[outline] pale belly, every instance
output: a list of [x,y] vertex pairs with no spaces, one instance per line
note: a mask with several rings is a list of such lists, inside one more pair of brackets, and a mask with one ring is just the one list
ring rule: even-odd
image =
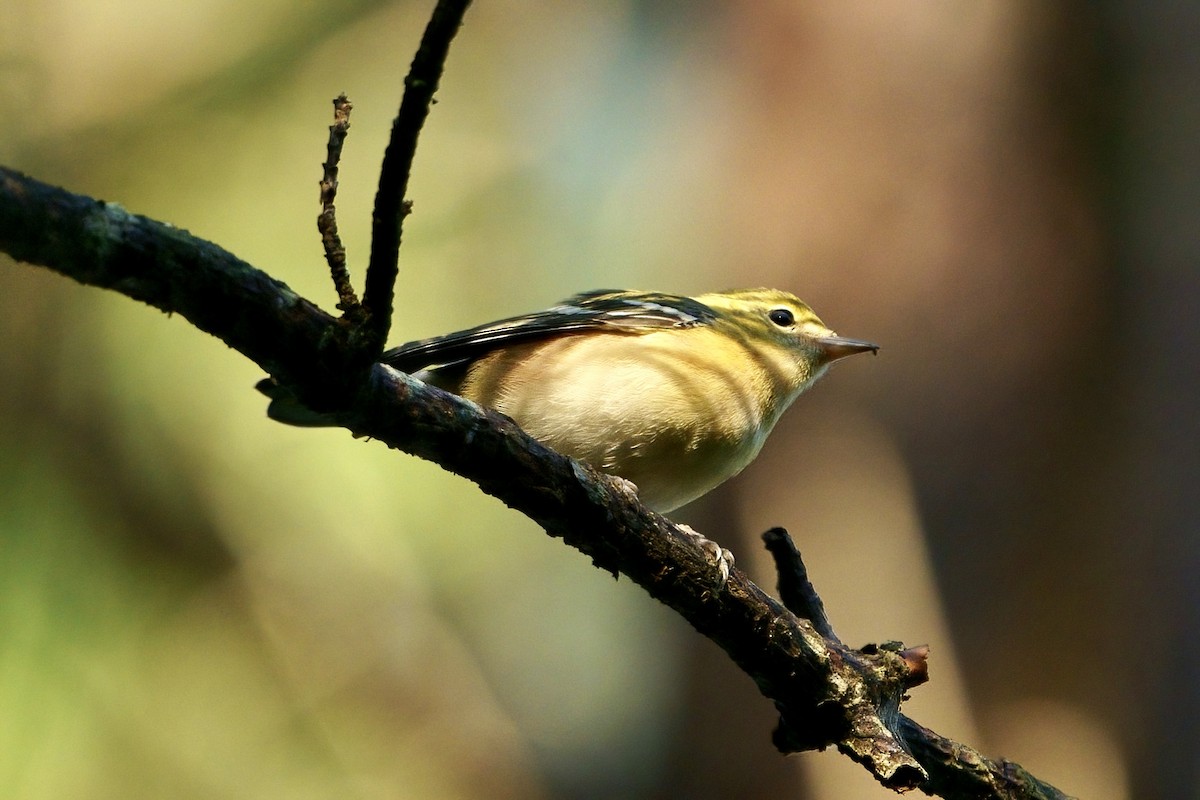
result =
[[[531,435],[558,451],[634,483],[644,505],[664,513],[697,498],[741,471],[757,454],[775,419],[765,419],[747,374],[727,374],[707,363],[685,363],[673,352],[654,358],[653,337],[645,336],[637,360],[629,360],[588,351],[585,358],[571,347],[571,339],[556,347],[544,347],[534,355],[516,348],[481,364],[463,385],[463,395],[508,415]],[[489,379],[489,374],[505,376],[503,384]],[[613,345],[624,344],[619,337],[612,337]]]

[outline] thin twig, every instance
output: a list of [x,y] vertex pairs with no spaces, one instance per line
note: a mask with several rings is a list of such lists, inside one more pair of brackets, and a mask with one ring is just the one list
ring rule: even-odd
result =
[[405,197],[419,134],[431,107],[451,41],[457,32],[470,0],[439,0],[428,24],[405,81],[405,91],[383,160],[373,213],[371,252],[365,282],[363,303],[367,316],[360,346],[373,358],[382,351],[391,323],[392,305],[398,271],[398,255],[404,218],[411,212],[411,204]]
[[788,532],[783,527],[776,527],[765,532],[762,537],[768,551],[774,559],[778,577],[777,586],[780,598],[785,607],[801,618],[809,620],[818,633],[828,639],[839,641],[827,617],[823,603],[809,579],[806,568],[800,554]]
[[326,258],[339,300],[337,306],[343,313],[343,318],[360,323],[361,306],[352,286],[346,263],[347,256],[339,235],[334,204],[338,188],[339,163],[344,141],[348,133],[350,113],[353,107],[344,92],[333,100],[334,112],[334,122],[329,128],[326,160],[323,164],[323,175],[319,185],[322,209],[316,222],[321,236]]

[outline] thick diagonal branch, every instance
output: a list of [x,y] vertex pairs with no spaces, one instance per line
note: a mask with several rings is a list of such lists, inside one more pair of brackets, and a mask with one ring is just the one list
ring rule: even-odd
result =
[[[117,205],[78,196],[0,167],[0,250],[20,260],[43,265],[86,284],[109,288],[190,320],[300,391],[305,402],[338,414],[345,427],[432,461],[471,480],[592,558],[599,567],[628,576],[722,647],[789,719],[812,718],[806,747],[865,745],[851,754],[887,786],[936,789],[949,783],[923,784],[923,769],[901,749],[871,745],[891,739],[886,714],[893,713],[910,670],[901,651],[851,651],[824,638],[808,622],[798,619],[735,570],[724,588],[692,537],[665,518],[642,507],[623,482],[601,475],[548,449],[522,432],[512,421],[377,364],[366,374],[346,366],[354,348],[346,342],[345,325],[260,271],[218,247],[172,227],[128,213]],[[973,786],[969,797],[1063,797],[1030,781],[1021,791]],[[941,737],[905,729],[905,740],[914,752],[936,747]],[[951,774],[976,772],[978,764],[951,756],[939,765]]]

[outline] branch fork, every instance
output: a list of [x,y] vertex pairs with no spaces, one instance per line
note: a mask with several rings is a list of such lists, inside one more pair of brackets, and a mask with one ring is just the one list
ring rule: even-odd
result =
[[626,575],[722,647],[781,712],[774,742],[783,753],[833,746],[865,766],[885,786],[970,798],[1064,798],[1063,794],[1007,761],[995,762],[908,719],[898,710],[907,690],[925,681],[928,649],[891,643],[851,650],[836,635],[787,531],[773,529],[763,536],[776,561],[782,605],[733,568],[725,581],[686,529],[641,506],[621,482],[549,450],[504,417],[377,363],[390,326],[403,220],[412,209],[405,195],[418,134],[431,106],[449,46],[469,1],[439,0],[414,59],[382,167],[375,205],[370,256],[361,303],[351,286],[336,223],[337,166],[352,104],[342,96],[337,98],[322,182],[319,228],[343,317],[335,318],[264,273],[213,244],[108,203],[73,194],[0,166],[0,250],[19,260],[44,265],[86,284],[109,288],[188,320],[253,360],[314,410],[334,413],[349,430],[429,460],[471,480],[585,554],[599,567]]

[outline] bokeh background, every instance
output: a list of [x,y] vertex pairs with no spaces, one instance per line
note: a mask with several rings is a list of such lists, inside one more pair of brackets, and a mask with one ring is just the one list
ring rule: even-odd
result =
[[[1082,798],[1195,798],[1200,769],[1197,446],[1198,325],[1197,156],[1200,10],[1190,4],[1113,2],[702,2],[479,0],[452,50],[442,90],[417,154],[392,341],[397,343],[544,306],[581,289],[624,286],[689,293],[756,284],[795,290],[841,333],[882,343],[880,357],[849,359],[787,415],[754,466],[678,517],[730,547],[761,585],[775,584],[757,537],[773,524],[795,533],[837,628],[849,643],[894,639],[932,645],[932,679],[905,708],[924,724],[1024,766]],[[717,649],[626,581],[616,581],[465,481],[340,431],[294,431],[266,420],[255,365],[180,320],[0,256],[0,795],[9,798],[879,798],[891,795],[836,753],[781,757],[771,749],[772,707]],[[343,161],[339,219],[354,268],[365,263],[377,163],[430,2],[5,0],[0,10],[0,162],[215,240],[330,309],[334,301],[314,224],[331,97],[345,90],[356,105]]]

